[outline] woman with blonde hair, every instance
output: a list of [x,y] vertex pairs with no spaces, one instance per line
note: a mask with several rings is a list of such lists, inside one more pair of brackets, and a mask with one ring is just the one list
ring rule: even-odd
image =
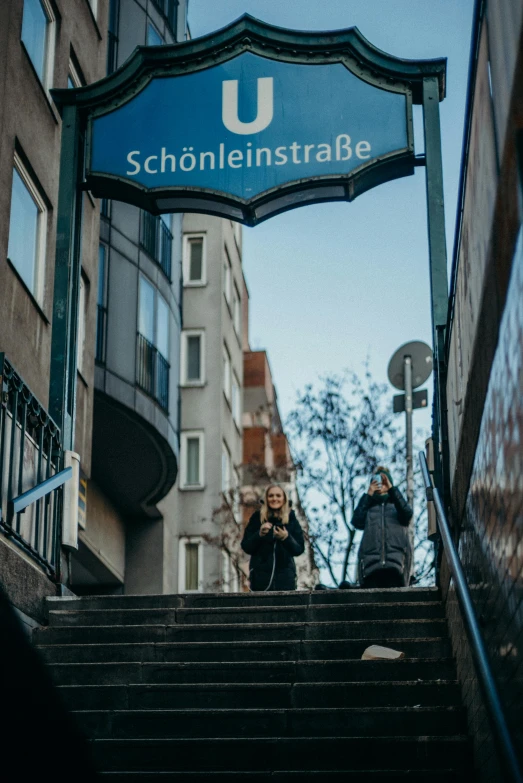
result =
[[296,589],[296,567],[293,559],[304,552],[304,541],[303,532],[294,512],[290,507],[288,496],[281,486],[272,483],[266,488],[262,507],[252,515],[245,530],[241,545],[244,551],[251,556],[250,565],[250,586],[252,591],[287,591]]

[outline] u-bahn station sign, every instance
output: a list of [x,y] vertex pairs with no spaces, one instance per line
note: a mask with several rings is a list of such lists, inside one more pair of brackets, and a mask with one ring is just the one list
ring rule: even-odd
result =
[[302,33],[274,28],[247,16],[212,36],[171,46],[140,48],[120,70],[98,84],[72,91],[54,91],[56,102],[75,106],[85,119],[86,153],[81,186],[98,195],[127,201],[155,213],[189,211],[212,213],[253,225],[277,213],[307,203],[351,199],[381,182],[413,173],[415,162],[412,121],[412,103],[421,101],[421,81],[427,75],[436,77],[443,97],[445,61],[404,61],[383,53],[366,41],[356,28],[332,33]]

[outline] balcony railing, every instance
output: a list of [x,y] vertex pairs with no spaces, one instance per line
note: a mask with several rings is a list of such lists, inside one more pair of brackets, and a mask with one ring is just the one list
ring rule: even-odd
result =
[[97,322],[96,335],[95,358],[96,362],[104,364],[106,357],[105,345],[106,331],[107,309],[101,305],[98,305],[97,310]]
[[[0,354],[0,530],[33,559],[43,566],[53,578],[59,579],[62,500],[62,486],[59,481],[53,482],[53,478],[59,472],[62,452],[60,430],[17,372],[4,355]],[[16,511],[24,505],[13,503],[14,499],[46,482],[53,487],[44,497],[38,499],[23,511]]]
[[162,408],[167,412],[169,407],[169,373],[170,365],[154,345],[147,340],[143,335],[137,334],[137,367],[136,380],[137,384],[144,392],[157,401]]
[[153,215],[146,211],[142,211],[140,243],[141,247],[156,261],[169,281],[171,278],[171,264],[173,236],[168,227],[161,218]]

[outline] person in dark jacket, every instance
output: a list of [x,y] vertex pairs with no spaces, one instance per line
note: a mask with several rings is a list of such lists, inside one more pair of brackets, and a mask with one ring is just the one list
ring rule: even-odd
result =
[[287,591],[296,589],[296,567],[293,559],[304,552],[304,538],[302,529],[290,505],[287,495],[280,485],[269,485],[266,490],[262,507],[252,515],[245,530],[241,545],[243,550],[250,555],[250,586],[252,591]]
[[386,587],[403,587],[409,584],[412,556],[412,550],[408,527],[413,514],[411,507],[398,489],[394,487],[391,475],[387,468],[378,465],[374,474],[382,476],[380,484],[374,476],[368,490],[360,500],[352,518],[352,525],[363,532],[358,555],[358,569],[360,586],[365,588]]

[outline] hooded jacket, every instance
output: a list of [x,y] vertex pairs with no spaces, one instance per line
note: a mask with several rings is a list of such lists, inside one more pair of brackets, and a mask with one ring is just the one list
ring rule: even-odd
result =
[[362,585],[366,577],[380,569],[393,569],[402,576],[404,585],[408,585],[412,558],[412,549],[409,536],[408,526],[413,514],[411,508],[399,490],[392,486],[385,498],[376,493],[372,496],[366,493],[360,500],[352,518],[352,525],[357,529],[364,531],[359,550],[358,561],[359,580]]
[[[269,589],[276,590],[293,590],[296,586],[296,567],[293,558],[300,555],[304,552],[304,540],[303,531],[292,509],[289,515],[289,522],[285,527],[289,533],[284,542],[275,538],[272,529],[264,536],[260,536],[261,520],[260,511],[256,511],[251,517],[245,530],[241,545],[243,550],[251,556],[250,565],[250,582],[251,590],[262,591]],[[274,575],[271,585],[271,577],[274,567]]]

